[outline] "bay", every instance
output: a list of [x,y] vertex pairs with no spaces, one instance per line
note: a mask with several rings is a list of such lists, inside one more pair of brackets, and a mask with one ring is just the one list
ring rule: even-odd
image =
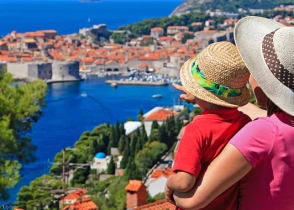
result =
[[[86,80],[86,81],[70,83],[58,83],[49,85],[48,94],[46,98],[47,106],[42,109],[43,113],[39,121],[33,125],[32,131],[30,134],[32,140],[37,147],[36,156],[38,161],[23,166],[21,173],[23,177],[16,187],[10,190],[11,199],[6,202],[0,202],[0,205],[15,202],[18,190],[24,185],[29,185],[30,181],[49,171],[55,154],[65,147],[72,146],[82,133],[87,130],[91,130],[96,126],[102,123],[115,123],[116,120],[121,121],[125,121],[128,117],[135,119],[141,107],[144,113],[155,106],[170,106],[176,104],[180,93],[170,86],[160,87],[134,86],[119,86],[116,90],[104,84],[103,80]],[[93,3],[81,2],[78,0],[0,0],[0,36],[4,36],[14,30],[21,33],[29,31],[48,29],[53,29],[57,30],[58,34],[64,34],[77,33],[80,28],[86,27],[90,27],[95,24],[105,23],[109,29],[115,29],[122,25],[133,23],[147,18],[164,17],[169,15],[183,0],[103,0]],[[159,94],[163,95],[163,99],[156,99],[152,98],[152,94]]]
[[[4,203],[11,203],[15,202],[17,193],[22,185],[29,185],[30,181],[48,172],[56,153],[61,151],[64,147],[71,147],[83,132],[87,130],[91,130],[96,126],[103,123],[109,123],[113,124],[117,121],[122,122],[130,118],[136,120],[140,109],[142,109],[144,113],[156,106],[171,106],[177,104],[180,93],[171,86],[119,86],[115,88],[105,84],[103,79],[94,79],[78,82],[71,82],[50,84],[46,98],[46,106],[42,110],[42,115],[38,122],[34,124],[30,137],[37,147],[36,156],[38,161],[23,166],[21,173],[23,177],[17,186],[10,191],[11,199]],[[151,98],[155,94],[162,94],[162,99]]]
[[21,33],[31,31],[47,29],[53,29],[57,30],[58,34],[64,34],[77,33],[80,28],[93,26],[95,24],[105,23],[111,29],[115,29],[120,26],[136,22],[147,18],[164,17],[169,15],[183,0],[101,0],[97,2],[82,2],[78,0],[0,0],[0,37],[7,34],[14,30]]

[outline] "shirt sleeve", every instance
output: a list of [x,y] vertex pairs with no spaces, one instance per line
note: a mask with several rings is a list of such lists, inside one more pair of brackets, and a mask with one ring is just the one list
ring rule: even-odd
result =
[[272,123],[268,122],[265,117],[264,119],[259,119],[249,123],[243,128],[230,140],[230,144],[231,144],[237,148],[249,162],[254,168],[259,164],[268,156],[271,151],[273,142],[275,138],[275,129]]
[[175,162],[173,168],[174,171],[181,171],[189,173],[198,177],[199,173],[201,169],[201,158],[202,156],[200,140],[201,141],[200,135],[194,125],[189,124],[185,129],[184,133],[179,145],[178,150],[176,153]]

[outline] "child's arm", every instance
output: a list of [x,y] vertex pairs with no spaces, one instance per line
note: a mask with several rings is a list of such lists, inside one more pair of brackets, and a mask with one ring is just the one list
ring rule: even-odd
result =
[[196,179],[197,178],[193,175],[185,172],[179,171],[174,175],[170,176],[167,182],[167,187],[174,192],[186,192],[192,189],[195,183]]
[[194,175],[184,172],[180,171],[176,173],[176,174],[169,177],[167,182],[165,186],[165,191],[166,197],[169,202],[174,203],[174,201],[173,196],[174,192],[180,193],[184,193],[187,192],[192,189],[195,184],[196,180],[196,178]]

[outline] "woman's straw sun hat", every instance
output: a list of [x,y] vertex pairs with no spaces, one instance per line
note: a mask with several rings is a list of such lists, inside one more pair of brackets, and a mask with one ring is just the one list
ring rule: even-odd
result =
[[237,47],[249,70],[266,95],[281,109],[291,115],[294,115],[294,93],[293,95],[294,87],[294,27],[288,27],[273,20],[260,17],[249,16],[242,19],[238,22],[235,28],[235,39]]
[[185,62],[181,69],[180,74],[181,83],[188,92],[200,99],[218,105],[228,107],[235,107],[244,105],[248,103],[250,96],[249,90],[246,86],[249,76],[249,72],[242,59],[236,47],[231,42],[218,42],[210,45],[203,50],[196,58],[192,58]]

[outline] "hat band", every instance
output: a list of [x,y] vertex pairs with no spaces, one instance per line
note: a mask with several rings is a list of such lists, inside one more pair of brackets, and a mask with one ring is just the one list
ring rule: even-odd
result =
[[274,76],[282,83],[286,86],[292,89],[294,89],[294,75],[287,70],[281,63],[277,56],[274,46],[273,42],[273,38],[275,33],[278,29],[266,35],[263,40],[262,45],[262,51],[264,59],[268,67]]
[[242,95],[242,91],[244,88],[245,87],[239,88],[233,88],[220,84],[215,83],[205,78],[204,74],[201,71],[199,67],[198,62],[199,55],[194,59],[196,60],[192,63],[191,72],[191,73],[195,81],[202,87],[210,92],[211,92],[219,96],[226,97],[224,98],[230,97],[234,97]]

